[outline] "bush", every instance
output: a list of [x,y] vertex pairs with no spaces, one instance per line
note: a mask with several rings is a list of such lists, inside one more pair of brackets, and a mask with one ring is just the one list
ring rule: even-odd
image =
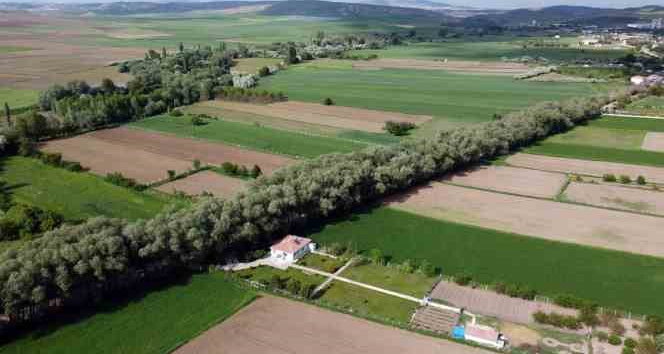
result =
[[262,175],[262,171],[258,165],[254,165],[249,173],[249,176],[254,179],[259,177]]
[[190,118],[190,121],[193,126],[200,126],[205,124],[205,121],[199,116],[195,115]]
[[292,278],[290,278],[286,283],[286,290],[290,292],[291,293],[296,295],[300,293],[302,286],[299,280]]
[[636,180],[636,183],[640,185],[644,185],[646,184],[646,180],[644,176],[640,175],[639,175]]
[[626,175],[621,175],[620,178],[620,183],[625,184],[630,184],[632,181],[630,177]]
[[269,67],[266,66],[262,66],[258,71],[258,75],[261,77],[269,76],[270,75],[270,71]]
[[146,187],[140,184],[135,180],[131,178],[125,177],[122,173],[118,172],[110,173],[105,177],[106,181],[113,184],[123,187],[128,188],[139,190],[144,190]]
[[578,320],[583,323],[590,327],[594,327],[600,323],[600,319],[598,318],[596,309],[591,307],[584,307],[579,311]]
[[625,347],[622,348],[621,353],[622,354],[635,354],[635,352],[634,348],[625,346]]
[[615,176],[616,175],[610,174],[604,174],[603,177],[603,181],[608,182],[616,182],[617,180]]
[[0,241],[11,241],[20,239],[29,240],[58,227],[64,222],[64,218],[59,214],[33,206],[21,204],[14,204],[4,213],[0,217]]
[[169,181],[171,181],[175,179],[177,175],[176,171],[174,170],[167,170],[167,177]]
[[171,116],[176,117],[180,117],[184,115],[180,110],[173,110],[168,114]]
[[640,338],[635,349],[636,353],[639,354],[658,354],[657,345],[654,340],[648,337],[643,337],[641,338]]
[[608,343],[615,346],[623,344],[621,338],[617,335],[613,334],[611,335],[610,335],[608,339]]
[[625,348],[626,347],[630,348],[634,348],[637,346],[637,342],[635,339],[631,338],[626,338],[624,341]]
[[463,273],[461,273],[454,276],[454,282],[459,285],[463,286],[467,286],[472,281],[472,277],[470,275]]
[[335,103],[332,99],[328,97],[323,100],[323,105],[330,106],[334,105]]
[[581,328],[581,323],[576,317],[559,314],[554,312],[547,314],[541,311],[539,311],[533,314],[533,318],[537,323],[546,324],[561,328],[566,328],[575,330]]
[[378,249],[371,249],[369,252],[369,257],[372,263],[378,265],[384,265],[385,260],[382,251]]
[[660,334],[655,337],[655,341],[656,347],[658,352],[664,352],[664,334]]
[[414,123],[408,122],[401,122],[387,121],[385,124],[384,129],[391,134],[397,136],[402,136],[408,134],[408,132],[416,127]]
[[609,322],[608,326],[612,334],[616,335],[621,336],[625,334],[626,330],[620,319],[617,318]]

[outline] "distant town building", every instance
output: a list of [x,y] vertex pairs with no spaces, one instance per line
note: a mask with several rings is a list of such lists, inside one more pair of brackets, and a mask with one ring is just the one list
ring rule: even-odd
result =
[[645,77],[641,76],[634,76],[630,78],[630,80],[631,84],[637,86],[642,85],[645,81]]

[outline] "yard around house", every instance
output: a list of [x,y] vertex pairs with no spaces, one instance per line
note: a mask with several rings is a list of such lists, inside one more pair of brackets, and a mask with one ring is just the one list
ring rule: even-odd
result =
[[664,306],[659,295],[664,289],[664,259],[539,239],[428,218],[389,208],[383,207],[376,209],[361,211],[346,219],[329,223],[310,236],[318,243],[327,244],[337,242],[343,244],[350,243],[361,253],[374,248],[379,249],[394,262],[402,262],[408,258],[418,263],[425,259],[441,269],[443,275],[454,275],[462,272],[470,275],[478,281],[489,283],[497,281],[528,285],[546,295],[569,294],[596,301],[602,306],[628,309],[640,313],[664,315]]
[[404,273],[395,268],[399,265],[393,263],[390,267],[368,263],[366,264],[354,265],[346,269],[341,275],[344,277],[371,285],[398,292],[416,297],[423,297],[432,287],[437,280],[436,276],[430,277],[416,271],[409,273]]
[[5,354],[29,353],[34,354],[107,353],[156,354],[169,353],[213,326],[226,319],[246,305],[253,301],[256,296],[254,292],[242,289],[231,282],[226,281],[221,273],[195,275],[179,284],[145,293],[138,297],[112,303],[104,303],[96,313],[88,317],[74,318],[70,321],[35,330],[10,343],[0,346],[0,353]]
[[508,76],[499,76],[455,73],[445,71],[392,69],[372,70],[361,70],[330,66],[327,62],[318,63],[316,61],[288,68],[275,75],[261,79],[259,89],[285,92],[290,99],[318,103],[329,96],[337,105],[413,114],[434,116],[434,120],[416,130],[415,134],[428,135],[439,129],[491,120],[496,113],[502,114],[532,105],[538,102],[560,100],[585,95],[596,89],[600,90],[604,86],[590,84],[517,81]]
[[157,214],[172,200],[168,197],[159,193],[147,192],[138,192],[106,182],[101,178],[84,172],[71,172],[64,169],[46,165],[36,159],[21,157],[13,157],[0,160],[0,178],[8,183],[11,195],[14,201],[33,205],[59,213],[69,220],[79,220],[99,216],[132,219],[148,218]]
[[632,103],[625,108],[625,112],[626,111],[633,114],[639,114],[649,116],[664,116],[664,97],[660,96],[650,96],[640,100]]

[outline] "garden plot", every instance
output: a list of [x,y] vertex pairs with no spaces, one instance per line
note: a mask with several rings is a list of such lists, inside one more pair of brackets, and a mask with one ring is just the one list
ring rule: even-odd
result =
[[643,188],[630,187],[608,184],[602,184],[580,183],[572,182],[565,191],[564,196],[567,200],[580,203],[630,211],[644,213],[664,215],[664,192],[648,190]]
[[438,299],[446,302],[458,307],[467,309],[471,312],[487,316],[497,317],[502,320],[512,322],[524,324],[530,324],[534,323],[533,314],[539,311],[548,313],[553,312],[575,316],[577,311],[564,308],[548,303],[531,301],[499,294],[492,291],[471,288],[444,281],[441,281],[434,289],[431,295],[433,299]]
[[664,152],[664,133],[656,132],[648,132],[645,137],[645,138],[641,147],[644,151],[645,150],[660,152]]
[[517,63],[493,62],[465,61],[453,60],[444,61],[408,59],[395,59],[381,58],[379,59],[364,61],[358,61],[352,64],[353,68],[362,69],[382,69],[386,68],[393,69],[439,70],[443,70],[472,73],[499,74],[513,75],[523,73],[528,71],[528,65]]
[[443,181],[454,184],[530,196],[545,198],[552,198],[556,196],[567,180],[564,174],[540,171],[536,170],[499,166],[482,166],[453,174],[444,178]]
[[281,298],[267,296],[259,299],[224,322],[214,327],[175,351],[176,354],[251,353],[279,354],[284,353],[333,353],[346,354],[357,353],[408,354],[432,354],[436,353],[465,354],[491,353],[489,351],[401,330],[350,316],[326,310],[310,305]]
[[378,111],[366,109],[337,106],[327,106],[311,103],[289,101],[265,105],[230,102],[218,103],[223,108],[243,112],[291,120],[300,122],[334,127],[353,130],[358,130],[376,133],[383,132],[384,123],[388,121],[410,122],[416,124],[421,124],[433,119],[429,116],[414,115],[399,113]]
[[207,192],[219,197],[228,198],[232,197],[246,186],[246,182],[240,179],[221,175],[215,172],[207,171],[203,171],[181,179],[160,186],[155,189],[168,193],[182,192],[188,195],[192,195],[196,196]]
[[390,198],[387,203],[392,207],[432,217],[556,241],[573,243],[660,257],[664,256],[664,239],[654,237],[664,226],[664,218],[616,211],[524,197],[513,196],[438,183],[432,183],[424,187],[417,188],[409,193]]
[[627,175],[634,178],[641,174],[649,181],[657,183],[664,183],[664,168],[617,163],[554,157],[519,153],[512,156],[508,157],[506,161],[509,165],[540,170],[596,176],[600,177],[606,174],[623,175]]

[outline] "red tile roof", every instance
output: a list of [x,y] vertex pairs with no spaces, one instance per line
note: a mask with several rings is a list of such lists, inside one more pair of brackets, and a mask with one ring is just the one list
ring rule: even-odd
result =
[[308,246],[312,241],[311,239],[297,236],[293,235],[288,235],[279,242],[270,247],[274,250],[290,253],[294,253],[303,248]]

